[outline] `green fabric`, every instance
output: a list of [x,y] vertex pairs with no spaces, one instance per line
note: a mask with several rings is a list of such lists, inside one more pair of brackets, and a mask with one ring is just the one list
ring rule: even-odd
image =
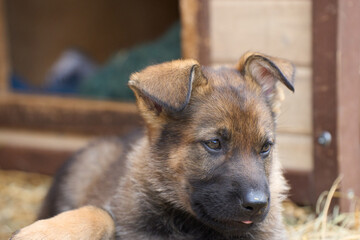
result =
[[138,71],[149,65],[181,58],[180,39],[180,24],[176,23],[161,37],[153,42],[143,44],[128,50],[124,50],[119,52],[95,74],[82,82],[79,89],[82,96],[103,99],[109,99],[125,101],[132,101],[135,99],[133,94],[127,85],[128,80],[131,73]]

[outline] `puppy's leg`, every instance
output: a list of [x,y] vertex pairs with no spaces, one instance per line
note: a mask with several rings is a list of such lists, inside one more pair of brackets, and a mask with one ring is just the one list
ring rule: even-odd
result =
[[69,240],[73,239],[86,240],[90,239],[99,240],[109,240],[115,238],[115,226],[112,218],[105,210],[91,206],[86,206],[81,208],[65,212],[48,219],[36,221],[35,223],[16,232],[10,239],[13,240],[21,240],[25,239],[30,240],[48,239],[55,240]]

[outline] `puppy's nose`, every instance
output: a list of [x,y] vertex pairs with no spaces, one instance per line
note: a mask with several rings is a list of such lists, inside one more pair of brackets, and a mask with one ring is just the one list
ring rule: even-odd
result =
[[269,198],[267,194],[261,191],[249,191],[244,197],[242,203],[242,207],[253,214],[259,214],[261,213],[263,209],[267,207]]

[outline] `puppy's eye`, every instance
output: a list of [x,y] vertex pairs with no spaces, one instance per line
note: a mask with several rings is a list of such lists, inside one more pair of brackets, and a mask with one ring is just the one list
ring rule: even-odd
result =
[[219,139],[212,139],[210,140],[204,141],[203,143],[208,150],[213,151],[217,151],[221,150],[221,144]]
[[273,144],[274,143],[272,143],[268,141],[268,142],[265,143],[262,148],[260,152],[260,155],[263,157],[267,157],[269,155],[271,148]]

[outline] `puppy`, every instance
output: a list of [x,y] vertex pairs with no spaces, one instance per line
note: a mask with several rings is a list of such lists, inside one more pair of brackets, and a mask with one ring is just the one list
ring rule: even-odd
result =
[[286,239],[281,213],[283,200],[287,189],[275,151],[276,139],[276,120],[283,95],[278,83],[282,83],[293,92],[294,67],[289,62],[257,53],[244,54],[235,67],[214,68],[202,66],[195,60],[178,60],[149,67],[131,76],[129,85],[136,95],[138,108],[146,124],[145,134],[130,135],[125,138],[112,138],[99,140],[77,154],[65,164],[57,175],[45,201],[40,217],[48,219],[38,221],[14,234],[12,239],[115,239],[138,240],[142,239],[211,240],[237,239],[276,240]]

